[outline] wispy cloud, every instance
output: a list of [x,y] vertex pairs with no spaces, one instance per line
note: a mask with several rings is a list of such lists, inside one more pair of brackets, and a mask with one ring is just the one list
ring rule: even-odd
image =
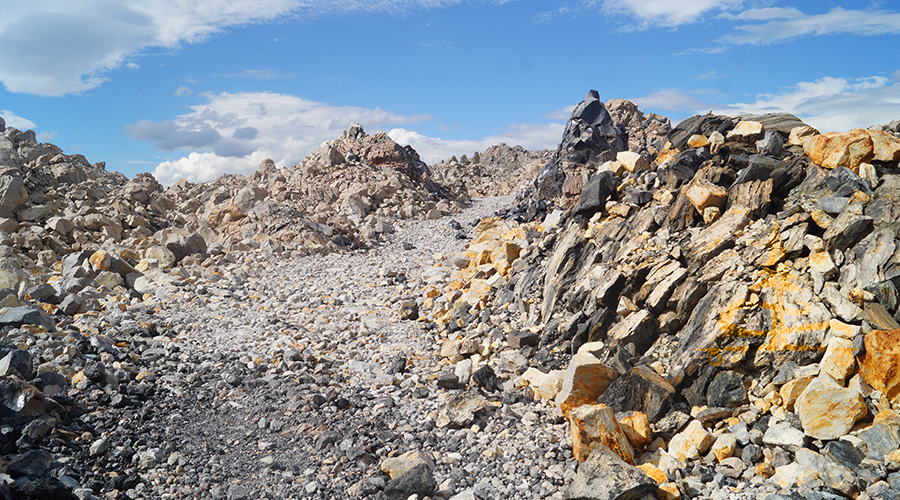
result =
[[762,9],[747,11],[736,19],[762,22],[754,24],[744,24],[736,27],[736,31],[720,38],[719,42],[728,45],[768,45],[778,43],[805,36],[819,36],[845,34],[864,36],[891,35],[900,34],[900,13],[881,9],[850,10],[836,7],[823,14],[807,15],[795,9]]
[[36,127],[35,123],[30,120],[19,116],[8,110],[0,110],[0,117],[2,117],[6,124],[6,126],[13,127],[22,130],[35,129]]
[[733,12],[740,8],[742,4],[741,0],[586,0],[582,3],[588,7],[599,8],[607,14],[629,16],[638,20],[638,24],[629,26],[633,29],[642,29],[655,26],[674,27],[695,22],[703,18],[708,18],[722,13]]
[[212,0],[200,2],[193,0],[171,0],[152,2],[140,0],[66,0],[68,1],[18,2],[4,6],[0,26],[0,80],[9,92],[53,96],[82,92],[99,86],[108,78],[111,71],[124,66],[137,69],[139,57],[150,49],[176,49],[186,43],[199,43],[229,28],[291,17],[311,19],[330,13],[382,13],[392,15],[405,13],[415,9],[441,8],[459,3],[463,0]]
[[873,125],[887,123],[900,117],[900,83],[893,83],[887,77],[879,76],[852,79],[827,76],[811,82],[802,82],[776,93],[758,94],[753,101],[720,103],[721,96],[701,90],[687,91],[676,89],[666,89],[633,100],[644,109],[651,108],[669,111],[686,111],[692,113],[704,113],[710,111],[731,116],[775,112],[787,112],[795,115],[822,131],[844,131],[854,128],[866,128]]
[[185,86],[179,86],[174,93],[175,96],[180,96],[189,95],[193,92],[192,91],[191,89]]
[[695,80],[709,80],[720,79],[727,75],[722,75],[718,74],[716,70],[712,70],[708,72],[694,77]]
[[266,79],[281,79],[290,78],[291,75],[284,74],[276,70],[270,69],[245,69],[235,73],[218,75],[225,77],[238,77],[243,78]]

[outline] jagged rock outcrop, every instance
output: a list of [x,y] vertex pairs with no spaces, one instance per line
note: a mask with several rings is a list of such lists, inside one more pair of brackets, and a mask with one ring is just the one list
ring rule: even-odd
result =
[[[426,292],[432,317],[451,337],[462,336],[477,344],[480,332],[491,331],[499,323],[485,320],[503,312],[503,329],[540,335],[539,345],[518,349],[529,361],[526,376],[509,375],[520,387],[586,359],[617,372],[601,385],[587,376],[570,376],[566,387],[579,387],[582,395],[597,389],[596,404],[648,414],[658,436],[670,441],[667,455],[679,460],[701,459],[714,438],[706,429],[743,422],[766,433],[760,444],[797,454],[798,465],[783,461],[774,467],[774,482],[796,486],[807,453],[824,452],[828,441],[866,435],[872,446],[883,446],[867,430],[900,409],[891,369],[900,312],[897,296],[900,255],[895,223],[900,146],[896,130],[857,130],[844,134],[820,134],[793,115],[775,114],[736,117],[703,114],[682,121],[667,133],[668,142],[642,168],[628,168],[616,157],[630,141],[614,120],[636,127],[644,124],[632,107],[612,102],[610,112],[594,92],[574,110],[559,148],[535,180],[535,189],[505,216],[509,222],[496,244],[508,241],[518,228],[512,220],[540,214],[534,200],[551,201],[558,208],[538,223],[518,226],[522,234],[532,232],[505,274],[494,278],[485,266],[493,260],[469,255],[443,289],[435,286]],[[717,445],[715,456],[702,459],[725,461],[734,453],[730,436]],[[491,286],[478,288],[478,301],[457,302],[472,293],[476,267]],[[760,462],[753,450],[745,451],[747,466]],[[576,402],[564,412],[595,402]],[[542,388],[533,387],[535,396],[543,398]],[[477,248],[491,245],[481,238]],[[742,431],[734,428],[735,442]]]

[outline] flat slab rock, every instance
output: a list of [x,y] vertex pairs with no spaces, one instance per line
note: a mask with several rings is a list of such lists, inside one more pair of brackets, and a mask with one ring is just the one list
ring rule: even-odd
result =
[[471,391],[467,391],[451,397],[446,402],[439,410],[435,424],[438,428],[451,427],[457,428],[470,425],[474,422],[477,413],[486,410],[495,406],[497,404],[491,402],[476,392]]

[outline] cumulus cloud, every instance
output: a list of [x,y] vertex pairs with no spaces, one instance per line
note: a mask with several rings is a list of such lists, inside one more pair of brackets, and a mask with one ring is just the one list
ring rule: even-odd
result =
[[210,180],[224,173],[252,173],[264,159],[270,158],[280,165],[289,166],[298,162],[317,148],[322,142],[335,139],[353,121],[361,123],[370,133],[386,125],[410,124],[432,119],[427,115],[402,116],[378,108],[370,109],[347,106],[339,107],[283,94],[259,92],[247,93],[208,95],[208,103],[190,107],[191,111],[170,121],[154,122],[143,120],[125,127],[132,139],[153,141],[161,151],[191,150],[187,156],[163,162],[152,172],[163,184],[172,184],[182,177],[194,182]]
[[811,82],[801,82],[780,92],[760,94],[753,101],[724,104],[703,99],[705,92],[691,92],[674,89],[664,90],[633,100],[643,108],[655,108],[670,111],[687,111],[691,113],[705,113],[709,111],[734,116],[742,114],[753,114],[777,112],[786,112],[794,114],[821,131],[845,131],[855,128],[866,128],[873,125],[887,123],[900,117],[900,83],[893,83],[888,77],[876,76],[852,79],[827,76]]
[[22,130],[36,129],[35,123],[25,118],[18,116],[10,110],[0,110],[0,117],[2,117],[8,127],[12,127]]
[[463,0],[159,0],[152,2],[140,0],[47,0],[39,2],[14,2],[3,6],[3,14],[0,18],[0,44],[4,49],[0,54],[0,80],[10,92],[54,96],[85,91],[101,85],[108,77],[110,71],[121,67],[138,68],[136,61],[148,48],[176,48],[185,43],[198,43],[228,28],[293,16],[303,19],[311,19],[328,13],[353,12],[377,12],[396,14],[419,8],[436,8],[459,3]]

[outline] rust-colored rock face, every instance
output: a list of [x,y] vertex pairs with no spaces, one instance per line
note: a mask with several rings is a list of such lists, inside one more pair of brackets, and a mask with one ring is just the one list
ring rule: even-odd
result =
[[804,150],[809,157],[816,164],[829,169],[845,166],[852,169],[856,167],[861,163],[872,161],[875,156],[875,146],[868,130],[855,129],[846,133],[828,133],[815,136],[804,143]]
[[634,465],[634,449],[619,425],[612,410],[605,405],[584,405],[572,411],[569,416],[573,446],[573,453],[576,459],[580,461],[586,460],[593,449],[600,445],[604,445],[629,464]]
[[866,353],[860,358],[860,373],[864,379],[871,387],[884,393],[888,398],[893,399],[900,394],[900,330],[893,330],[889,331],[880,330],[869,333],[865,338]]

